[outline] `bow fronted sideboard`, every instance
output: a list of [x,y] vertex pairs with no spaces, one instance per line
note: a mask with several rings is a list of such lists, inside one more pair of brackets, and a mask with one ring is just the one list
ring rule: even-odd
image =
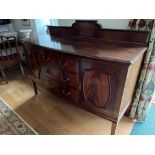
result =
[[31,72],[31,76],[35,92],[37,95],[37,85],[41,86],[60,97],[88,111],[104,118],[112,122],[111,134],[115,134],[115,130],[118,123],[131,103],[134,90],[143,58],[144,54],[147,49],[147,43],[149,36],[149,32],[137,31],[104,29],[94,20],[89,21],[77,20],[71,27],[55,26],[48,26],[48,28],[50,35],[39,35],[36,41],[32,41],[22,40],[25,51],[26,58],[26,62]]

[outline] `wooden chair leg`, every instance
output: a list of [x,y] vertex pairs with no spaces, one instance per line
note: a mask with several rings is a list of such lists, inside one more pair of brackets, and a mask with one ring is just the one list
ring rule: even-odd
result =
[[8,83],[8,81],[5,73],[3,69],[1,69],[2,76],[3,76],[6,82],[7,85]]
[[32,79],[32,82],[35,94],[36,96],[38,94],[36,82],[35,83]]
[[111,133],[111,135],[115,135],[116,127],[117,127],[117,123],[116,122],[112,122]]
[[20,68],[22,73],[24,77],[26,77],[25,74],[22,63],[21,62],[20,60]]

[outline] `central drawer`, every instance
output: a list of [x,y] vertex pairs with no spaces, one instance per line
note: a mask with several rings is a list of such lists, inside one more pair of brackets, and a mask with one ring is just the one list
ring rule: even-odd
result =
[[49,79],[54,80],[58,82],[63,82],[61,83],[68,84],[70,88],[71,87],[78,89],[79,87],[79,79],[78,74],[76,74],[65,71],[58,66],[59,65],[49,63],[49,64],[43,67],[41,71],[40,78],[41,79]]
[[79,99],[79,83],[78,64],[78,59],[73,56],[68,55],[59,53],[54,51],[47,51],[45,56],[46,58],[46,62],[42,67],[40,71],[40,80],[43,81],[44,85],[52,92],[60,95],[67,100],[74,103],[78,103]]
[[69,72],[76,73],[78,73],[78,59],[76,57],[64,54],[48,51],[46,54],[47,63],[48,62],[53,63],[58,65],[63,69]]
[[73,87],[74,88],[79,89],[79,78],[77,74],[73,74],[68,72],[64,72],[61,78],[61,80],[64,84],[68,84],[69,87]]
[[47,51],[46,56],[47,61],[55,64],[59,64],[62,58],[61,54],[51,51]]
[[62,59],[60,63],[60,64],[64,70],[74,73],[78,73],[78,59],[73,56],[69,56],[64,54],[62,57]]

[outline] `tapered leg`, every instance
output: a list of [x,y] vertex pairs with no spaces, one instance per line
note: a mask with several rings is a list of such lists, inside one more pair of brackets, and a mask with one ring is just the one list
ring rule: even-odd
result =
[[26,77],[24,71],[23,66],[20,60],[20,68],[22,73],[24,77]]
[[35,94],[36,96],[38,94],[36,82],[35,83],[32,79],[32,82]]
[[115,135],[116,127],[117,127],[117,123],[116,122],[112,122],[111,133],[111,135]]
[[4,78],[6,82],[7,85],[8,83],[8,82],[7,78],[3,69],[0,69],[1,72],[3,77],[4,77]]

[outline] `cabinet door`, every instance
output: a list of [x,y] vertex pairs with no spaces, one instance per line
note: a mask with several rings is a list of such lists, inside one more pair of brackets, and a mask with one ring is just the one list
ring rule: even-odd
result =
[[81,94],[81,102],[79,102],[83,104],[83,106],[87,106],[87,109],[92,109],[97,112],[103,113],[108,111],[109,112],[113,112],[115,107],[115,103],[117,92],[119,81],[119,77],[121,70],[121,68],[117,65],[102,63],[98,62],[93,60],[81,59],[79,63],[80,69],[80,81],[82,85]]

